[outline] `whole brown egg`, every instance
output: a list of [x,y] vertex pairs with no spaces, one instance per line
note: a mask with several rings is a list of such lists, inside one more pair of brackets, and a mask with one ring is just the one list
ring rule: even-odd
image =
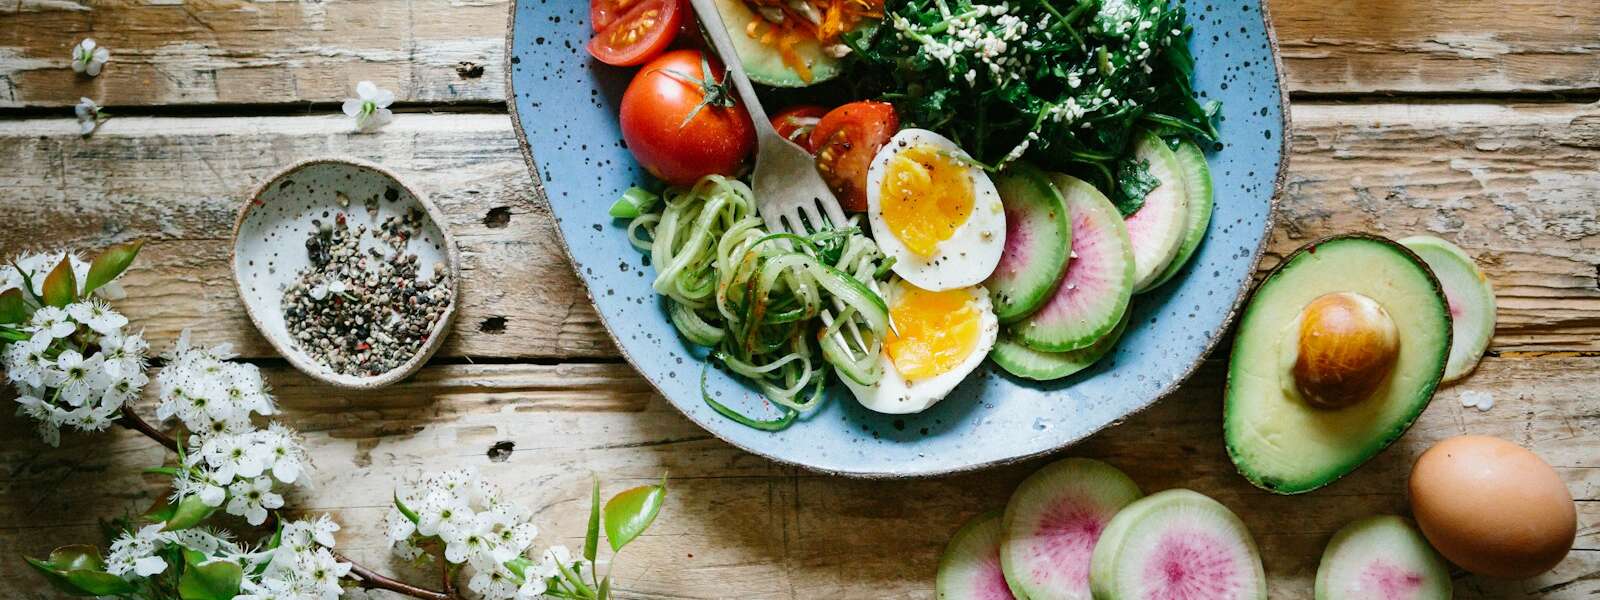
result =
[[1572,546],[1576,535],[1576,508],[1567,487],[1553,468],[1529,450],[1499,438],[1469,435],[1450,438],[1436,444],[1418,458],[1408,482],[1412,509],[1423,534],[1444,557],[1472,573],[1501,578],[1527,578],[1548,570],[1560,562]]

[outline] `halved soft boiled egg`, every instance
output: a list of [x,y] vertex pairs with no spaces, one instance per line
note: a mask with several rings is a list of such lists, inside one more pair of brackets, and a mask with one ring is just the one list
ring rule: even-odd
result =
[[924,290],[941,291],[976,285],[986,280],[996,267],[1005,244],[1006,224],[1002,202],[994,184],[980,167],[952,141],[936,133],[919,129],[905,129],[896,134],[874,157],[867,175],[868,216],[874,239],[886,256],[895,260],[891,271]]
[[939,291],[929,291],[897,279],[888,285],[885,299],[889,307],[891,331],[886,334],[881,355],[882,376],[874,386],[863,386],[845,377],[840,377],[862,405],[871,410],[889,414],[915,413],[926,409],[945,397],[983,361],[995,344],[999,328],[986,287],[975,286]]

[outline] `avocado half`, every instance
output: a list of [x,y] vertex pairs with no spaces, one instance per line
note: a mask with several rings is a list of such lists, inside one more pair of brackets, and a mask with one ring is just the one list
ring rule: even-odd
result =
[[842,69],[841,60],[827,54],[819,42],[812,40],[801,41],[794,48],[795,52],[811,71],[811,77],[808,81],[786,64],[777,50],[751,38],[746,29],[760,17],[747,6],[745,0],[716,0],[716,5],[750,80],[761,85],[790,88],[810,86],[833,78],[839,75]]
[[[1402,435],[1427,406],[1444,373],[1450,350],[1452,327],[1447,301],[1437,278],[1418,255],[1389,239],[1365,234],[1345,234],[1314,241],[1291,254],[1261,282],[1240,319],[1230,359],[1224,405],[1224,433],[1227,450],[1238,471],[1256,486],[1279,494],[1297,494],[1317,489],[1351,472]],[[1322,295],[1350,291],[1375,300],[1390,315],[1400,338],[1392,369],[1373,394],[1357,404],[1339,409],[1316,408],[1299,397],[1292,380],[1293,356],[1298,330],[1294,325],[1303,308]]]

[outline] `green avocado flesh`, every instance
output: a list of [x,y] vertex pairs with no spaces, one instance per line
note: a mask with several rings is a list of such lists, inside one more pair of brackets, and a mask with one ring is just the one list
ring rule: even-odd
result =
[[[1237,331],[1230,360],[1224,406],[1224,432],[1227,449],[1239,472],[1258,487],[1281,494],[1301,493],[1319,488],[1357,468],[1400,436],[1424,410],[1440,382],[1449,353],[1452,327],[1446,299],[1435,276],[1415,254],[1386,238],[1346,234],[1311,243],[1294,254],[1264,280],[1245,309]],[[1353,291],[1380,303],[1398,329],[1398,354],[1391,373],[1371,397],[1343,409],[1318,409],[1284,391],[1295,389],[1284,355],[1295,351],[1293,335],[1285,335],[1307,304],[1324,294]]]
[[1408,519],[1392,515],[1378,515],[1357,520],[1339,530],[1330,541],[1320,562],[1315,582],[1315,600],[1449,600],[1453,594],[1453,586],[1446,563]]
[[841,71],[841,61],[825,53],[820,43],[814,40],[808,40],[798,43],[794,50],[800,58],[811,70],[811,78],[807,80],[785,63],[776,48],[764,44],[748,35],[747,30],[749,24],[761,18],[746,5],[745,0],[716,0],[717,8],[732,39],[750,80],[756,83],[774,87],[804,87],[835,78]]

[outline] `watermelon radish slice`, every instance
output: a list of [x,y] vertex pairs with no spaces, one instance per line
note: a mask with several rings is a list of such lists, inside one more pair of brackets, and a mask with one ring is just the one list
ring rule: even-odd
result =
[[1048,300],[1065,273],[1070,255],[1072,226],[1064,199],[1041,171],[1028,165],[1016,164],[994,179],[1005,211],[1006,229],[1005,246],[995,271],[984,284],[990,290],[995,314],[1002,323],[1013,322],[1030,314]]
[[1018,377],[1043,381],[1058,379],[1072,375],[1091,366],[1112,350],[1126,328],[1129,319],[1126,311],[1123,317],[1112,331],[1086,348],[1067,352],[1044,352],[1031,349],[1011,339],[1009,335],[1001,336],[989,355],[1001,368]]
[[1127,310],[1133,288],[1134,260],[1127,230],[1119,213],[1106,197],[1088,183],[1070,176],[1052,173],[1048,176],[1066,201],[1072,224],[1072,254],[1064,277],[1051,296],[1036,312],[1016,323],[1012,329],[1013,339],[1031,349],[1049,352],[1064,352],[1088,347],[1111,331]]
[[1092,555],[1089,584],[1096,600],[1254,600],[1267,598],[1264,570],[1256,547],[1245,525],[1225,506],[1208,497],[1189,490],[1178,489],[1159,492],[1128,505],[1109,523]]
[[1173,151],[1156,134],[1145,132],[1139,136],[1134,152],[1135,159],[1146,163],[1149,174],[1159,181],[1160,185],[1149,192],[1140,208],[1125,219],[1133,249],[1135,268],[1134,293],[1146,291],[1153,286],[1176,257],[1184,238],[1189,221],[1188,210],[1189,198],[1182,167]]
[[1454,591],[1446,563],[1410,521],[1400,516],[1382,515],[1357,520],[1347,525],[1334,535],[1322,557],[1315,583],[1315,600],[1450,600]]
[[1180,166],[1188,197],[1187,222],[1184,235],[1176,255],[1157,279],[1149,287],[1153,289],[1162,285],[1173,277],[1190,259],[1206,235],[1211,218],[1214,199],[1212,181],[1208,165],[1203,152],[1198,145],[1184,140],[1174,152]]
[[1006,580],[1019,596],[1034,600],[1090,600],[1088,583],[1090,558],[1103,528],[1121,508],[1140,497],[1141,493],[1135,483],[1123,472],[1105,463],[1091,459],[1069,458],[1048,465],[1025,480],[1011,496],[1004,514],[1000,559]]
[[948,544],[940,561],[936,578],[936,592],[938,600],[1014,600],[1000,567],[999,550],[1001,535],[1001,514],[998,510],[977,515],[957,531]]
[[1413,236],[1398,241],[1422,258],[1436,276],[1444,292],[1452,321],[1452,339],[1443,382],[1455,381],[1472,372],[1485,352],[1495,331],[1496,321],[1496,301],[1492,285],[1471,257],[1459,247],[1445,240],[1430,236]]

